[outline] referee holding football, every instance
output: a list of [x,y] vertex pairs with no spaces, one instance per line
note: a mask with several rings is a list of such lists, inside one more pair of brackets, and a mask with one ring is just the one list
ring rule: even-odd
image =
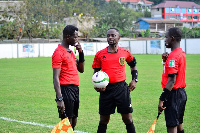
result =
[[162,77],[162,85],[163,91],[160,97],[158,108],[159,113],[161,113],[164,109],[165,111],[165,116],[167,131],[169,133],[184,133],[183,126],[182,127],[184,113],[187,99],[187,96],[184,88],[186,87],[185,79],[186,65],[186,59],[185,52],[180,48],[180,44],[181,38],[182,37],[180,29],[176,28],[171,28],[167,31],[166,35],[165,44],[166,48],[171,48],[171,52],[170,54],[164,53],[162,56],[164,63],[165,61]]
[[[64,28],[63,33],[63,38],[62,43],[58,45],[58,46],[55,50],[52,56],[53,79],[54,87],[56,94],[56,99],[59,116],[62,119],[68,117],[68,118],[73,129],[76,126],[78,114],[79,104],[79,78],[78,71],[82,73],[84,72],[84,54],[80,44],[78,41],[78,28],[72,25],[68,25]],[[76,47],[76,51],[77,49],[79,53],[79,60],[75,58],[73,51],[69,49],[69,45]]]
[[[135,129],[132,118],[132,114],[131,114],[133,111],[131,101],[130,92],[136,88],[137,79],[138,75],[136,64],[136,60],[128,50],[120,47],[119,48],[118,44],[120,37],[119,29],[111,28],[107,31],[107,41],[109,45],[109,46],[104,49],[97,52],[94,59],[92,66],[93,70],[94,68],[94,73],[101,70],[107,73],[109,77],[109,83],[107,87],[105,88],[95,88],[96,92],[100,92],[99,105],[99,109],[100,119],[98,128],[97,133],[106,133],[107,125],[108,124],[110,119],[110,115],[115,113],[115,109],[117,106],[117,112],[121,114],[123,122],[125,123],[127,131],[127,133],[135,133]],[[132,79],[132,80],[128,86],[126,82],[125,62],[127,62],[131,69]]]

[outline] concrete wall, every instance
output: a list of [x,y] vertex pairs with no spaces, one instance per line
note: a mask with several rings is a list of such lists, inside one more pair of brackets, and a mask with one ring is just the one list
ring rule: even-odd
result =
[[156,8],[152,9],[151,10],[151,17],[154,18],[162,18],[162,9],[160,7],[158,12],[157,8],[155,9]]
[[[0,44],[0,58],[12,58],[33,57],[51,57],[55,49],[58,45],[58,43],[34,43],[16,44],[12,43],[14,44]],[[124,48],[129,49],[132,54],[161,54],[164,52],[171,52],[170,49],[166,49],[164,45],[164,40],[136,40],[132,41],[121,41],[119,42],[119,46]],[[200,54],[200,43],[200,39],[182,39],[181,43],[181,47],[186,53],[187,54]],[[103,42],[99,43],[95,42],[91,42],[85,43],[86,42],[81,42],[82,47],[84,51],[85,55],[95,55],[97,51],[98,51],[108,46],[107,42]],[[70,49],[74,51],[74,47],[70,46]],[[78,54],[76,51],[76,55]]]

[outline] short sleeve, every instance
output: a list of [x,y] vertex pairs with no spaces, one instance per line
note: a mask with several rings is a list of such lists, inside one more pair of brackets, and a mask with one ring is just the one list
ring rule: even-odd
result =
[[97,53],[95,56],[92,66],[93,69],[97,68],[101,68],[101,62],[99,58],[99,54]]
[[52,56],[52,68],[61,68],[62,63],[62,59],[61,55],[59,51],[55,51]]
[[166,61],[169,61],[167,62],[167,66],[166,66],[168,70],[168,72],[167,70],[168,74],[173,74],[178,72],[178,68],[179,64],[177,59],[172,58]]
[[127,63],[131,62],[134,58],[132,54],[131,55],[130,51],[127,50],[127,57],[126,61]]

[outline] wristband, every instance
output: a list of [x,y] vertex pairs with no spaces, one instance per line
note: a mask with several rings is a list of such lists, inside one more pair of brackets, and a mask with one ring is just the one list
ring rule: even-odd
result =
[[131,72],[132,76],[132,80],[135,80],[137,83],[138,79],[137,81],[138,77],[138,71],[136,70],[132,70]]
[[59,97],[58,99],[58,97],[54,100],[57,102],[58,101],[62,101],[63,99],[63,97]]
[[165,102],[166,101],[168,100],[168,96],[170,95],[170,91],[166,88],[164,88],[164,90],[160,96],[160,100]]
[[84,55],[83,51],[79,53],[79,63],[83,63],[85,61],[84,56]]

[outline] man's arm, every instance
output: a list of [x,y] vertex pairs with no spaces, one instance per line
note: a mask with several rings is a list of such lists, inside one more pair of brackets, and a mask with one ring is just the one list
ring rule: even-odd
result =
[[136,84],[138,80],[138,74],[137,67],[135,66],[130,68],[132,69],[131,70],[132,80],[129,85],[129,90],[130,92],[134,90],[136,88]]
[[136,88],[136,84],[138,80],[138,73],[136,65],[137,64],[136,59],[137,58],[133,57],[132,61],[127,64],[130,66],[131,70],[132,80],[129,84],[129,90],[130,92],[134,90]]
[[168,99],[168,95],[169,96],[172,89],[176,81],[176,74],[171,74],[170,76],[169,74],[168,80],[163,92],[162,93],[160,97],[159,102],[158,109],[159,113],[163,113],[162,112],[166,107],[163,106],[164,102]]
[[[59,69],[53,68],[53,81],[54,87],[56,94],[56,98],[62,98],[62,95],[60,85],[59,78],[61,69]],[[61,101],[57,100],[57,108],[63,112],[64,112],[65,108],[63,100]]]
[[81,73],[85,72],[84,71],[84,63],[85,59],[84,58],[84,54],[81,46],[79,42],[76,46],[75,46],[79,53],[79,59],[77,65],[78,71]]

